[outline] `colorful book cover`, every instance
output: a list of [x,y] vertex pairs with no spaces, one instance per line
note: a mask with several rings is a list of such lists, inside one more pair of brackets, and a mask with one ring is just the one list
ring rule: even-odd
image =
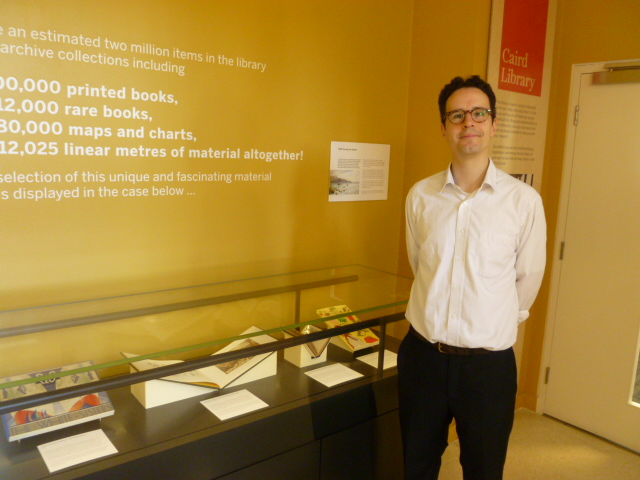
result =
[[[379,339],[369,328],[360,330],[341,335],[339,336],[348,349],[355,352],[379,344]],[[339,305],[316,310],[316,313],[323,318],[330,317],[351,312],[348,306],[344,305]],[[344,317],[325,321],[329,329],[332,328],[359,322],[359,319],[354,315],[349,315]]]
[[[86,395],[9,413],[1,415],[6,435],[9,441],[14,441],[97,419],[114,414],[114,408],[106,392],[98,392]],[[95,370],[82,373],[69,375],[8,388],[1,388],[0,393],[0,401],[6,401],[46,392],[54,391],[73,386],[97,381],[99,378]],[[92,361],[88,361],[79,363],[10,377],[0,378],[0,385],[20,380],[60,373],[94,365]]]

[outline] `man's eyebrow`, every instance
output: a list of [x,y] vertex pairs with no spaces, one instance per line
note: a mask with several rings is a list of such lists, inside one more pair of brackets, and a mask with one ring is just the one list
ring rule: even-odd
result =
[[[473,109],[481,108],[489,110],[491,109],[490,107],[480,106],[475,106],[470,109],[471,110],[475,110]],[[451,110],[447,111],[450,112],[461,110],[466,110],[463,108],[456,108]]]

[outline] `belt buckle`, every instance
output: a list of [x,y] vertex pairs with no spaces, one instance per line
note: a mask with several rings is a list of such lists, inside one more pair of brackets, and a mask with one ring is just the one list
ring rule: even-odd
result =
[[448,354],[448,351],[445,349],[443,349],[444,347],[442,343],[438,342],[437,344],[439,353]]

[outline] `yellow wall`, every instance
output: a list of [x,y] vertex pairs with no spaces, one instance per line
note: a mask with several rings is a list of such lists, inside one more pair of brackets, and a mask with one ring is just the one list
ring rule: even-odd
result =
[[[99,189],[100,185],[119,190],[119,197],[37,202],[12,198],[16,185],[0,185],[11,197],[0,201],[0,310],[7,310],[359,263],[391,272],[397,268],[401,220],[413,2],[409,0],[380,0],[301,2],[297,0],[176,1],[72,0],[63,2],[6,0],[0,3],[0,45],[29,45],[58,52],[63,51],[165,61],[166,57],[131,53],[130,44],[144,44],[212,56],[216,62],[168,57],[173,63],[186,66],[186,75],[6,53],[0,53],[0,75],[59,81],[64,93],[37,97],[66,106],[98,107],[98,117],[74,117],[61,113],[40,118],[64,123],[65,133],[44,140],[96,146],[147,146],[167,149],[188,148],[304,152],[304,160],[267,162],[263,160],[102,157],[72,157],[65,155],[2,158],[2,172],[88,173],[167,173],[172,172],[271,173],[270,182],[184,185],[193,195],[166,197],[121,198],[125,183],[75,182],[67,187]],[[216,314],[226,321],[223,332],[210,319],[198,320],[198,315],[146,318],[1,339],[0,358],[14,360],[0,364],[2,374],[15,373],[17,363],[25,371],[84,360],[88,352],[97,363],[119,358],[120,348],[137,353],[213,337],[237,334],[241,324],[265,307],[265,302],[245,302]],[[331,141],[389,144],[391,150],[388,201],[328,202]],[[129,98],[65,97],[68,85],[122,88],[172,94],[179,103],[145,103]],[[31,38],[32,30],[101,39],[98,47]],[[151,121],[109,119],[103,116],[103,107],[148,110]],[[73,125],[113,129],[110,140],[71,136],[66,129]],[[150,129],[190,131],[198,141],[150,140]],[[221,64],[219,55],[267,63],[264,73]],[[145,130],[145,138],[115,139],[119,127]],[[291,308],[288,300],[271,307],[266,323]],[[127,51],[106,48],[106,38],[127,45]],[[17,102],[36,96],[12,90]],[[27,122],[25,114],[13,113],[4,118]],[[26,37],[11,36],[11,28],[24,29]],[[135,185],[163,187],[162,181]]]
[[[196,195],[170,198],[100,199],[54,202],[5,201],[0,206],[0,222],[4,227],[0,242],[0,310],[122,294],[355,263],[394,271],[397,265],[404,157],[412,9],[412,0],[389,0],[300,2],[296,0],[252,1],[110,1],[26,2],[7,0],[0,4],[0,26],[6,27],[0,43],[21,43],[7,34],[9,26],[116,40],[128,44],[141,43],[233,58],[238,56],[268,64],[264,73],[186,60],[187,76],[140,70],[0,55],[2,74],[54,78],[66,85],[75,83],[118,87],[126,85],[174,94],[180,105],[141,104],[128,100],[83,98],[66,103],[146,109],[155,117],[152,122],[62,118],[66,122],[106,127],[185,129],[197,136],[197,148],[230,149],[305,152],[300,162],[156,159],[152,161],[130,158],[29,158],[29,168],[67,173],[76,171],[131,172],[207,171],[273,173],[270,183],[193,185]],[[328,203],[330,141],[391,144],[390,183],[388,201]],[[55,42],[23,40],[58,51],[63,46]],[[25,167],[22,160],[4,164],[4,171]],[[81,47],[86,52],[100,51],[116,56],[120,53],[103,48]],[[90,142],[63,134],[56,141]],[[167,140],[161,145],[169,149],[186,143]],[[133,146],[150,142],[133,139],[119,142]]]

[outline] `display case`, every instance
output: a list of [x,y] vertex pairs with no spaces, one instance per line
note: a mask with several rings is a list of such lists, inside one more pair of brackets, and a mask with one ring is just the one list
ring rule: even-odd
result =
[[[299,449],[304,451],[301,469],[315,469],[306,462],[327,445],[314,443],[364,424],[394,410],[394,369],[385,369],[385,354],[394,355],[398,342],[386,326],[403,318],[412,280],[368,267],[354,265],[341,267],[12,311],[0,312],[0,346],[2,350],[0,414],[6,415],[18,411],[37,412],[40,405],[91,398],[99,392],[105,392],[113,412],[63,428],[11,439],[5,432],[1,439],[0,471],[3,479],[70,478],[126,478],[131,468],[131,478],[153,478],[154,468],[171,468],[186,461],[189,472],[175,478],[242,478],[242,470]],[[37,452],[39,445],[91,430],[102,429],[118,450],[116,454],[51,474]],[[247,389],[266,404],[258,411],[221,421],[200,402]],[[309,375],[313,370],[339,364],[358,374],[332,387]],[[195,372],[208,372],[217,369],[211,382],[184,380]],[[301,428],[270,435],[266,444],[259,441],[260,433],[274,428]],[[349,339],[367,338],[357,349]],[[77,382],[79,377],[96,374],[88,383]],[[57,388],[41,388],[45,384],[58,382]],[[202,466],[201,452],[211,452]],[[266,466],[259,472],[269,479]],[[19,388],[23,394],[10,394]]]

